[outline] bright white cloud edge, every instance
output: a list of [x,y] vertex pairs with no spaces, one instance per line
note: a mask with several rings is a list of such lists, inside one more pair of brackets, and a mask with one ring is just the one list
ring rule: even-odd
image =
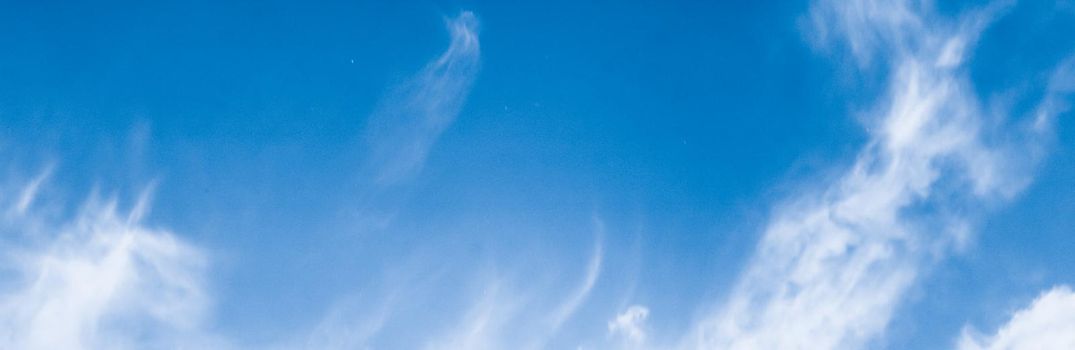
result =
[[1059,286],[1043,293],[1028,307],[1015,313],[1008,322],[991,335],[983,335],[969,327],[965,329],[958,345],[958,350],[1056,350],[1075,349],[1075,295],[1068,286]]

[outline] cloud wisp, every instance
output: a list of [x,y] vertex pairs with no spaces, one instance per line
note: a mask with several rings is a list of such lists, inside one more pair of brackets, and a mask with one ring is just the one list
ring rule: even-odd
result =
[[[545,349],[558,340],[565,325],[576,317],[579,309],[585,305],[601,276],[601,265],[604,260],[603,245],[598,238],[586,264],[580,270],[578,282],[563,289],[555,283],[545,284],[546,277],[529,274],[522,276],[497,269],[464,274],[463,280],[473,278],[471,282],[461,282],[458,276],[449,277],[427,271],[431,267],[423,265],[419,270],[409,272],[427,278],[403,278],[394,283],[384,283],[379,287],[387,289],[375,297],[357,294],[349,303],[337,305],[311,333],[302,337],[306,349],[359,349],[381,347],[436,349]],[[447,283],[466,291],[457,299],[424,290]],[[442,309],[445,315],[428,315],[428,308]],[[391,338],[405,333],[402,339]]]
[[390,225],[412,189],[411,182],[422,171],[431,150],[441,135],[456,120],[464,105],[480,69],[479,21],[473,12],[463,11],[457,17],[446,19],[450,42],[447,49],[438,57],[429,62],[417,73],[399,85],[390,89],[367,120],[361,142],[364,148],[363,170],[358,177],[357,220],[363,231],[371,228],[382,229]]
[[644,324],[649,314],[649,308],[639,305],[631,305],[624,311],[608,322],[608,330],[611,335],[621,337],[627,348],[632,348],[644,346],[646,339],[646,333],[644,328]]
[[583,272],[583,280],[561,300],[550,303],[542,300],[561,293],[554,289],[526,287],[528,283],[497,278],[491,278],[481,289],[481,294],[459,319],[456,327],[452,327],[426,344],[426,349],[502,349],[506,348],[523,349],[546,349],[559,333],[564,323],[574,316],[579,308],[588,298],[600,274],[600,267],[603,256],[601,243],[597,243],[593,254]]
[[[1018,173],[1013,151],[1027,148],[1033,142],[1003,143],[989,137],[994,133],[983,120],[978,101],[962,66],[980,32],[1002,6],[996,5],[964,16],[953,24],[934,14],[928,2],[854,0],[814,2],[811,14],[819,42],[827,45],[841,39],[860,68],[884,67],[888,81],[886,93],[864,120],[870,137],[851,167],[841,176],[809,194],[794,198],[775,211],[752,258],[723,306],[703,318],[681,346],[688,348],[754,349],[759,348],[802,349],[857,349],[879,339],[894,311],[926,265],[969,237],[971,215],[957,213],[973,212],[980,202],[1008,199],[1026,184],[1027,174]],[[1030,126],[1015,125],[1017,140],[1032,140],[1035,132]]]
[[369,119],[366,130],[366,139],[368,147],[368,163],[376,184],[383,186],[391,186],[414,177],[422,168],[431,148],[445,129],[452,124],[462,109],[480,67],[479,21],[472,12],[465,11],[454,18],[447,20],[451,40],[448,49],[437,58],[429,63],[416,75],[393,90],[381,101],[380,106]]
[[23,187],[18,196],[17,202],[9,209],[9,216],[21,216],[25,215],[27,211],[36,199],[39,191],[43,183],[50,177],[54,167],[50,164],[45,170],[31,180]]

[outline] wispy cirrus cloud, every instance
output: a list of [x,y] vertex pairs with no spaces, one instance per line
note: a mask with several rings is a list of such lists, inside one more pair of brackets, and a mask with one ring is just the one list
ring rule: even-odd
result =
[[[1027,161],[1013,155],[1035,146],[1034,136],[1049,134],[1054,116],[1068,109],[1060,94],[1073,91],[1071,62],[1058,68],[1034,117],[997,126],[986,123],[964,65],[979,34],[1003,6],[996,5],[949,22],[932,12],[927,1],[818,1],[811,12],[819,43],[845,43],[852,61],[864,70],[886,69],[887,89],[865,120],[870,139],[844,174],[784,203],[774,211],[751,262],[718,310],[704,316],[678,345],[689,349],[818,348],[861,348],[880,338],[905,294],[929,265],[969,239],[979,202],[1003,201],[1015,194],[1028,182]],[[128,211],[119,210],[116,201],[92,199],[71,220],[32,220],[43,236],[3,247],[5,283],[0,287],[0,347],[24,349],[169,348],[229,348],[229,342],[204,330],[212,302],[203,280],[209,261],[204,252],[168,231],[145,225],[149,191]],[[500,270],[478,280],[460,308],[445,307],[446,320],[418,330],[402,323],[428,315],[405,315],[399,304],[438,304],[440,295],[401,292],[390,288],[374,297],[359,295],[330,309],[328,315],[309,332],[281,348],[334,349],[372,348],[388,330],[407,334],[396,341],[427,349],[547,349],[590,300],[605,265],[604,224],[596,218],[593,251],[568,287],[540,285],[528,276],[513,278]],[[441,133],[457,118],[480,66],[477,19],[471,12],[447,20],[451,41],[447,50],[388,96],[370,118],[366,136],[369,168],[374,188],[402,187],[419,172]],[[1060,287],[1046,293],[992,336],[964,335],[959,345],[964,349],[1072,346],[1072,292]],[[613,348],[644,348],[650,345],[649,307],[633,304],[596,327],[595,342]],[[25,217],[35,215],[34,208],[55,167],[48,167],[17,190],[0,194],[8,222],[3,230],[17,234]],[[417,282],[397,289],[420,289]],[[448,264],[436,259],[428,265]]]
[[[579,309],[588,301],[601,275],[601,267],[604,260],[603,224],[595,218],[596,241],[589,258],[578,274],[578,281],[566,287],[545,281],[550,276],[529,274],[522,276],[509,269],[494,268],[485,270],[472,266],[460,266],[483,272],[465,273],[464,280],[445,280],[445,276],[424,271],[432,266],[451,263],[438,260],[432,265],[427,261],[420,262],[422,272],[410,272],[417,275],[438,276],[426,280],[396,277],[398,281],[382,283],[380,287],[387,289],[380,293],[357,293],[348,302],[339,304],[308,334],[301,335],[303,344],[283,348],[329,349],[366,349],[387,343],[394,347],[433,349],[546,349],[560,336],[565,324],[576,317]],[[467,290],[460,299],[448,298],[437,292],[429,293],[419,291],[446,284],[454,285],[456,289]],[[429,315],[426,306],[435,306],[447,315]],[[431,317],[439,321],[425,324],[417,334],[413,322],[428,322]],[[557,274],[553,282],[558,282],[568,274]],[[405,333],[404,338],[391,338]]]
[[907,1],[822,1],[815,2],[810,13],[818,43],[847,48],[853,62],[866,71],[878,67],[887,70],[887,89],[864,122],[870,138],[850,168],[838,178],[789,201],[775,211],[758,244],[756,252],[726,301],[717,311],[703,318],[681,346],[685,348],[760,349],[855,349],[879,339],[897,307],[925,267],[970,236],[972,214],[982,201],[1002,200],[1015,194],[1029,179],[1016,152],[1032,146],[1036,134],[1049,131],[1006,120],[1006,143],[990,136],[1000,132],[984,122],[977,98],[963,66],[980,32],[1004,6],[996,4],[962,16],[957,22],[948,21],[934,13],[929,2]]
[[996,349],[1019,350],[1055,350],[1075,348],[1075,295],[1068,286],[1059,286],[1043,293],[1028,307],[1015,313],[1008,322],[991,335],[982,335],[967,327],[959,341],[958,350],[992,350]]
[[411,178],[421,170],[430,150],[444,130],[454,122],[465,102],[480,66],[479,21],[472,12],[466,11],[446,21],[450,34],[450,46],[437,58],[429,63],[413,77],[389,92],[369,119],[365,133],[368,148],[368,163],[377,185],[390,186]]
[[27,211],[36,199],[43,183],[50,177],[53,170],[54,165],[49,165],[35,177],[28,182],[19,192],[16,202],[8,210],[10,216],[21,216],[25,215]]
[[399,85],[389,89],[367,121],[362,140],[365,147],[364,169],[360,175],[357,199],[359,224],[365,229],[386,227],[392,222],[411,189],[410,181],[420,173],[432,148],[445,130],[455,121],[463,107],[480,68],[479,20],[475,14],[464,10],[457,17],[445,19],[451,42],[441,55],[429,62],[417,73]]
[[[559,333],[563,324],[575,315],[580,306],[587,300],[600,274],[600,266],[603,258],[602,245],[598,242],[583,272],[581,281],[573,290],[566,292],[551,288],[537,288],[525,282],[491,277],[480,290],[480,295],[475,296],[471,305],[456,321],[457,326],[448,328],[426,344],[426,349],[499,349],[508,348],[537,350],[547,348]],[[551,303],[543,300],[563,294],[562,298]]]

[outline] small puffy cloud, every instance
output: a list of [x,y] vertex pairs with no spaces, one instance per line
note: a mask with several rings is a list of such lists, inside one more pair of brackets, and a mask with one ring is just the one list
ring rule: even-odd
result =
[[[562,285],[564,274],[521,273],[517,270],[502,267],[462,271],[460,275],[446,272],[438,267],[454,265],[439,256],[434,258],[422,257],[405,265],[411,266],[391,272],[391,277],[374,290],[360,291],[343,303],[337,304],[310,334],[301,334],[299,340],[279,348],[330,349],[402,348],[431,349],[541,349],[554,348],[581,335],[571,333],[580,309],[586,307],[601,278],[604,250],[602,239],[604,226],[600,218],[594,218],[595,242],[587,262],[571,273],[578,281]],[[459,295],[447,296],[431,290],[442,284],[452,284],[462,291]],[[430,308],[440,309],[443,314],[426,314]]]
[[632,344],[639,345],[644,343],[646,338],[644,327],[645,322],[649,314],[649,308],[639,305],[632,305],[624,311],[608,322],[608,330],[611,335],[621,336]]
[[986,336],[980,334],[969,328],[965,329],[959,343],[959,350],[1056,350],[1075,349],[1075,295],[1068,286],[1061,286],[1048,291],[1039,296],[1028,308],[1016,312],[1007,323],[994,334]]

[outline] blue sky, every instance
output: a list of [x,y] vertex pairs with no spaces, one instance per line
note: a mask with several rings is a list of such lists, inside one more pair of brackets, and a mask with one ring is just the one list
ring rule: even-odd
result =
[[379,2],[112,2],[88,4],[13,1],[0,4],[0,288],[0,347],[18,349],[726,349],[790,348],[1069,349],[1075,347],[1075,112],[1075,2],[1064,0],[969,2],[816,0],[788,2]]

